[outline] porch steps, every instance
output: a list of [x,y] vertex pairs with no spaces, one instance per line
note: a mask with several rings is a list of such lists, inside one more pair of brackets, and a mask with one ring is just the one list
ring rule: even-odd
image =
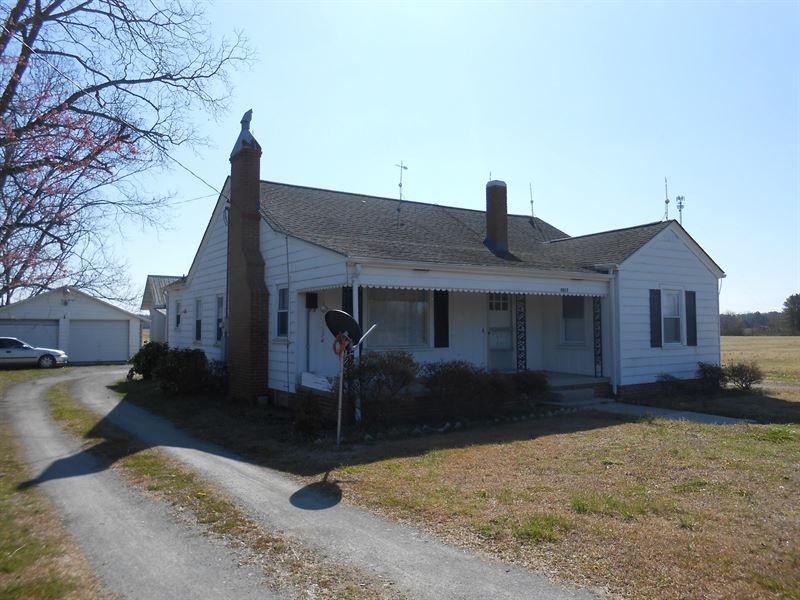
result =
[[596,397],[594,387],[581,387],[583,388],[555,390],[551,400],[544,402],[544,404],[561,407],[582,407],[605,403],[613,401],[611,398]]

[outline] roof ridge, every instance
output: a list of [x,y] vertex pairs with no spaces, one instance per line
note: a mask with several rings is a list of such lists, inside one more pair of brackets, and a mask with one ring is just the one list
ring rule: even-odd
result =
[[620,228],[575,236],[550,240],[545,243],[551,243],[574,240],[589,237],[624,231],[649,227],[661,224],[667,225],[675,220],[670,218],[670,220],[653,222],[643,224]]
[[[434,207],[478,213],[484,214],[486,210],[475,209],[436,203],[386,197],[354,192],[350,192],[339,190],[279,182],[261,179],[260,183],[290,187],[311,190],[334,193],[344,195],[361,197],[398,203],[411,204]],[[533,218],[538,221],[550,225],[549,223],[538,217],[532,217],[529,215],[508,213],[508,217],[518,217],[528,219]]]

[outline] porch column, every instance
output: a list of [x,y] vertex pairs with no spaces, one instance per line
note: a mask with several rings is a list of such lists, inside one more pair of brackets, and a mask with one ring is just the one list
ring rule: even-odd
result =
[[592,299],[593,331],[594,367],[594,371],[595,377],[603,377],[603,351],[602,340],[601,297],[595,296]]
[[518,294],[515,300],[515,321],[516,355],[516,369],[518,372],[527,370],[527,336],[526,313],[526,296],[523,294]]

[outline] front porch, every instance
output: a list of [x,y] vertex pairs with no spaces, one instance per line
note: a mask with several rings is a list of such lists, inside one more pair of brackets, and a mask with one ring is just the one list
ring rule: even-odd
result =
[[[332,378],[338,373],[338,361],[331,350],[333,340],[324,323],[324,314],[328,309],[340,308],[354,315],[365,330],[376,323],[378,328],[365,342],[360,352],[407,351],[420,364],[454,361],[465,361],[486,369],[510,373],[529,370],[546,372],[553,388],[559,391],[592,388],[600,396],[610,395],[611,351],[609,319],[610,311],[606,296],[583,291],[561,294],[538,292],[521,293],[448,290],[417,287],[400,289],[374,285],[355,287],[328,288],[301,292],[292,304],[299,309],[292,320],[297,326],[291,342],[294,349],[286,358],[294,358],[294,369],[277,371],[290,392],[303,373]],[[294,373],[293,381],[287,377],[290,371]]]

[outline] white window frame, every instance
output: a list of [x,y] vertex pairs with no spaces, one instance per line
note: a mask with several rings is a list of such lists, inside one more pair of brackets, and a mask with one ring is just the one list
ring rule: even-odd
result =
[[[563,295],[559,297],[560,321],[560,344],[568,346],[586,346],[587,342],[587,332],[586,297],[582,296],[575,296]],[[581,331],[581,340],[567,340],[567,333],[566,320],[564,308],[564,300],[567,298],[573,298],[578,300],[581,304],[582,312],[580,333]],[[572,320],[578,320],[573,317]]]
[[175,305],[175,309],[176,313],[174,323],[175,330],[180,328],[181,320],[181,302],[176,300]]
[[[276,286],[276,338],[288,339],[290,327],[289,312],[290,301],[289,296],[289,287],[285,284]],[[285,314],[285,332],[281,332],[281,316]],[[284,293],[285,306],[282,307],[282,293]]]
[[[396,349],[405,350],[423,350],[433,348],[433,304],[432,293],[430,290],[383,288],[364,288],[364,306],[360,308],[365,316],[364,323],[368,322],[372,323],[376,321],[374,313],[374,300],[369,297],[375,290],[388,291],[422,292],[425,299],[424,335],[425,339],[424,343],[419,344],[405,343],[407,344],[388,345],[376,343],[380,338],[373,333],[365,342],[365,346],[371,349],[378,350],[392,350]],[[379,329],[380,324],[376,330],[376,334]]]
[[[684,307],[685,294],[682,289],[674,288],[661,288],[661,319],[662,347],[677,347],[685,345],[685,305]],[[674,319],[678,318],[678,340],[667,341],[667,336],[666,319]],[[666,302],[666,294],[673,294],[677,295],[678,316],[665,314]]]

